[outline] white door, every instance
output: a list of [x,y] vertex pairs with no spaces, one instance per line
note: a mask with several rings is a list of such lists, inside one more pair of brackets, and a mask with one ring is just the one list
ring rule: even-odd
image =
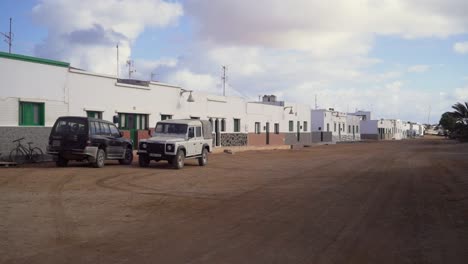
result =
[[188,130],[188,139],[186,147],[187,156],[191,156],[196,155],[197,141],[197,139],[195,133],[195,127],[189,127]]

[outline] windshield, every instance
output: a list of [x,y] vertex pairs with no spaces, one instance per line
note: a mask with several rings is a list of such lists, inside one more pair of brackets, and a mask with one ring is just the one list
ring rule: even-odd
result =
[[87,123],[85,119],[59,119],[56,123],[53,129],[53,134],[73,134],[71,135],[87,134]]
[[183,135],[183,136],[186,134],[188,125],[182,124],[172,124],[160,123],[156,125],[155,133],[158,135],[170,134]]

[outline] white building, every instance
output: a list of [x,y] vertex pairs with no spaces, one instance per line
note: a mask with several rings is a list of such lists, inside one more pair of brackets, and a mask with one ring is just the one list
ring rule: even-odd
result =
[[360,140],[360,121],[362,117],[357,115],[336,111],[332,108],[328,109],[319,109],[311,110],[311,116],[312,132],[331,132],[332,137],[332,141],[336,142],[343,141],[353,141]]
[[[148,137],[147,130],[153,128],[158,120],[189,118],[196,119],[207,119],[212,121],[215,146],[269,145],[274,144],[306,144],[310,138],[309,134],[310,106],[286,102],[282,104],[251,103],[240,97],[220,96],[195,91],[196,87],[182,87],[156,82],[119,79],[115,76],[96,74],[72,68],[67,63],[0,52],[0,74],[2,82],[0,93],[0,109],[4,111],[0,118],[0,128],[13,135],[11,139],[24,135],[44,148],[50,128],[59,116],[90,116],[112,121],[115,115],[119,117],[119,126],[127,136],[136,142],[140,139]],[[9,138],[4,138],[4,145]]]

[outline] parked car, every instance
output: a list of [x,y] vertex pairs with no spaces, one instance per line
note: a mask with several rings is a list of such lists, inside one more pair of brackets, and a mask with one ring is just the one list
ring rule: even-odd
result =
[[198,159],[199,166],[205,166],[208,161],[208,153],[211,152],[213,143],[211,124],[208,120],[168,120],[157,122],[154,133],[150,139],[140,140],[138,148],[139,164],[142,167],[147,167],[151,160],[157,161],[165,160],[172,164],[174,168],[181,169],[184,165],[185,159]]
[[123,133],[112,123],[104,120],[86,117],[65,116],[57,119],[53,127],[49,137],[49,143],[47,149],[48,154],[55,156],[57,166],[62,167],[67,166],[69,160],[87,161],[92,165],[99,168],[104,166],[105,160],[118,160],[120,164],[128,165],[132,163],[133,157],[133,146],[130,140],[123,137]]

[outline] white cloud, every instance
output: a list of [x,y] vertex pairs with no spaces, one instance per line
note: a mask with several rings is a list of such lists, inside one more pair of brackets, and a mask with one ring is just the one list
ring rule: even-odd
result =
[[453,48],[455,52],[462,54],[468,54],[468,41],[464,42],[458,42],[454,44]]
[[41,0],[33,9],[33,18],[48,29],[48,35],[42,44],[37,45],[35,51],[36,55],[68,61],[74,66],[101,73],[116,73],[116,44],[119,44],[120,57],[123,69],[124,62],[131,54],[131,45],[146,27],[164,27],[176,23],[179,17],[183,15],[183,10],[181,4],[160,0],[139,0],[131,1],[109,0],[104,1],[84,0],[77,1],[59,0]]
[[174,72],[168,75],[166,80],[170,83],[178,85],[188,89],[207,92],[213,92],[217,85],[217,79],[210,75],[206,74],[197,74],[190,71],[186,69],[182,69]]
[[415,66],[410,66],[407,71],[410,72],[418,73],[422,73],[427,71],[431,68],[430,67],[429,65],[413,65]]

